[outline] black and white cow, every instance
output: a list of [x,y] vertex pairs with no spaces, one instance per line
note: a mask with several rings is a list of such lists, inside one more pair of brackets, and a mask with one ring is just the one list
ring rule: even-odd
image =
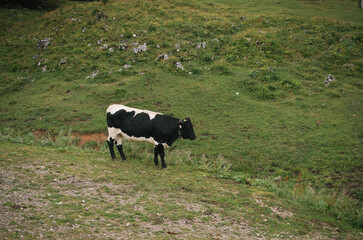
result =
[[123,105],[113,104],[108,107],[107,114],[108,139],[107,140],[112,160],[116,159],[113,146],[115,141],[119,152],[123,160],[127,160],[123,151],[122,144],[123,139],[134,141],[147,142],[154,144],[154,159],[155,165],[158,165],[158,154],[160,156],[162,168],[166,168],[164,157],[165,156],[164,147],[169,147],[179,138],[184,138],[192,140],[196,139],[196,138],[190,118],[181,119],[181,120],[171,116],[164,115],[160,113],[128,107]]

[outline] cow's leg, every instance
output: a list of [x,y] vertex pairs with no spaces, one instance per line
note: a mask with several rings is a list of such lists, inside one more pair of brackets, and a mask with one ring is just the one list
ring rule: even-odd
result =
[[165,157],[164,146],[161,144],[159,144],[158,147],[159,148],[158,152],[160,156],[162,168],[167,168],[164,158]]
[[122,142],[122,138],[119,136],[117,136],[116,141],[116,145],[122,159],[122,160],[126,160],[126,157],[123,151]]
[[159,165],[158,158],[159,153],[158,146],[157,144],[154,148],[154,160],[155,166],[158,166]]
[[107,141],[109,148],[112,160],[116,160],[116,157],[114,151],[114,139],[110,137],[107,139]]

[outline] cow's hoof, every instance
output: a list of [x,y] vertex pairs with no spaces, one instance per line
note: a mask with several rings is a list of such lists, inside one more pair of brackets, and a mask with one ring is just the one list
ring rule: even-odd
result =
[[117,159],[116,158],[112,158],[112,161],[117,161]]
[[166,170],[167,169],[166,165],[164,168],[163,166],[161,170]]

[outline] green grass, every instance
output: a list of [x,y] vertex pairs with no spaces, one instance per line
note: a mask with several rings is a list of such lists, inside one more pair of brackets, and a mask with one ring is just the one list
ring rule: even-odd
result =
[[[314,205],[304,203],[305,199],[297,194],[293,200],[288,186],[278,188],[285,193],[283,195],[264,186],[265,181],[255,183],[251,185],[219,178],[214,174],[199,170],[194,167],[177,164],[165,171],[153,167],[151,158],[137,157],[124,161],[111,161],[105,157],[107,150],[97,151],[50,147],[45,147],[38,144],[32,146],[28,145],[1,141],[0,156],[2,195],[0,202],[4,216],[0,230],[1,235],[10,239],[21,237],[31,239],[42,236],[50,239],[59,238],[113,238],[120,235],[135,238],[164,239],[174,235],[179,238],[208,239],[212,237],[255,239],[262,236],[277,239],[295,238],[300,239],[333,239],[340,238],[359,239],[360,233],[346,222],[325,213],[330,205],[321,200]],[[340,199],[337,195],[334,200]]]
[[[57,9],[47,12],[22,9],[0,9],[0,57],[0,117],[2,134],[12,127],[23,134],[17,140],[28,143],[32,141],[31,131],[40,130],[58,136],[60,132],[98,133],[106,131],[105,110],[110,103],[121,103],[131,106],[171,114],[180,118],[191,117],[198,137],[196,141],[178,141],[167,155],[167,163],[172,164],[183,161],[193,166],[216,172],[223,168],[232,170],[232,175],[267,181],[271,179],[291,179],[290,191],[301,174],[300,182],[305,189],[309,187],[325,196],[332,196],[337,192],[343,192],[361,202],[362,198],[362,99],[362,15],[355,1],[234,1],[221,0],[195,1],[130,1],[86,2],[64,1]],[[134,157],[148,156],[150,146],[135,147],[125,142],[126,153]],[[75,141],[58,137],[56,141],[44,140],[43,145],[59,147],[66,143],[75,145]],[[147,51],[134,55],[132,43],[147,44]],[[46,37],[51,38],[49,47],[38,50],[37,43]],[[330,73],[338,80],[325,87],[324,80]],[[322,208],[329,212],[323,203],[333,206],[325,197],[319,197]],[[108,17],[99,21],[94,16],[99,11],[106,13]],[[168,54],[169,60],[156,60],[159,54]],[[175,62],[181,62],[185,70],[176,69]],[[94,148],[98,144],[90,141],[85,148]],[[207,43],[207,48],[195,48],[201,42]],[[99,73],[95,78],[87,78],[97,69]],[[129,44],[127,49],[119,48],[120,44]],[[133,66],[118,72],[125,64]],[[67,63],[58,65],[64,57]]]

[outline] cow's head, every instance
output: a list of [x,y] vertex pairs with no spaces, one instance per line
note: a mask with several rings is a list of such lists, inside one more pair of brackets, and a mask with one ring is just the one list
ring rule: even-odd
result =
[[196,136],[194,132],[192,123],[189,117],[184,119],[180,120],[178,124],[179,124],[179,136],[186,139],[195,140],[196,138]]

